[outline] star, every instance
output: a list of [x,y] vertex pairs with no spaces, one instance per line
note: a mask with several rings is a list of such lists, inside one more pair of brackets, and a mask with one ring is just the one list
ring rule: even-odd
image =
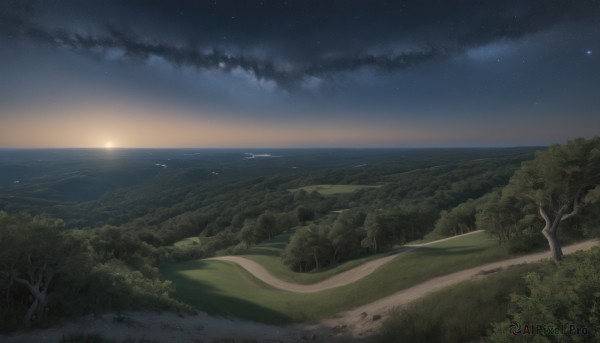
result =
[[592,56],[592,50],[587,50],[586,53],[586,55],[590,56],[591,54]]

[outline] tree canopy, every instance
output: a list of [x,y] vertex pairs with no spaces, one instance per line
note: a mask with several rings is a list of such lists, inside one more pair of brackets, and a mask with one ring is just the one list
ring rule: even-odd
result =
[[537,152],[534,160],[523,162],[520,169],[515,172],[506,189],[506,194],[528,200],[536,205],[540,216],[544,222],[542,233],[546,237],[554,259],[559,262],[562,257],[562,251],[557,238],[560,223],[577,215],[585,202],[586,195],[600,183],[600,136],[590,139],[575,139],[564,145],[552,145],[548,149]]
[[32,299],[23,320],[24,325],[29,326],[33,316],[43,316],[52,285],[56,278],[66,273],[75,273],[88,265],[89,259],[89,248],[84,241],[77,236],[70,234],[64,230],[64,223],[60,220],[44,216],[33,217],[23,213],[13,216],[0,211],[0,267],[2,283],[6,289],[6,302],[23,301],[13,297],[12,288],[18,286],[24,287],[29,293]]

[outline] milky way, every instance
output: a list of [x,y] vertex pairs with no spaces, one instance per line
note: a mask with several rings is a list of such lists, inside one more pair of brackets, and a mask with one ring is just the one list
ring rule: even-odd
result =
[[[600,43],[600,3],[593,1],[224,1],[177,1],[5,1],[0,4],[0,88],[0,115],[10,121],[21,110],[35,106],[38,116],[50,116],[36,108],[89,98],[99,102],[114,98],[132,104],[160,102],[186,108],[186,116],[204,117],[208,112],[226,122],[241,120],[292,125],[300,117],[324,126],[320,120],[368,123],[388,129],[392,126],[424,130],[422,139],[382,139],[379,145],[428,145],[426,137],[436,137],[432,145],[497,145],[546,144],[580,135],[593,135],[592,126],[600,127],[598,93],[600,64],[592,53]],[[181,118],[185,115],[173,110],[168,115]],[[15,145],[1,140],[0,145]]]

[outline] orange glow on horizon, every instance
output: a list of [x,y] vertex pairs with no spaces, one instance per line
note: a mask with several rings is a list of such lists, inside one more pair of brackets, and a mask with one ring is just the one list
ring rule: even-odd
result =
[[423,134],[407,128],[394,128],[384,124],[336,122],[295,121],[265,121],[260,122],[255,119],[237,120],[205,114],[195,114],[182,111],[172,111],[167,115],[162,114],[166,109],[149,109],[118,105],[92,106],[85,104],[66,109],[62,108],[35,110],[13,116],[0,127],[0,147],[46,148],[50,147],[71,148],[115,148],[117,139],[119,148],[165,148],[188,147],[226,148],[235,147],[353,146],[381,145],[381,142],[400,143],[422,138]]
[[536,124],[523,118],[519,127],[510,126],[510,136],[502,128],[511,123],[479,120],[472,121],[479,129],[475,131],[461,123],[456,123],[451,116],[444,120],[416,122],[403,121],[401,114],[388,120],[370,121],[366,118],[360,120],[345,118],[340,114],[303,117],[299,115],[293,116],[283,116],[279,119],[258,118],[250,113],[238,119],[232,114],[225,115],[168,107],[148,106],[99,101],[74,103],[67,106],[47,106],[3,114],[4,118],[0,126],[0,148],[99,148],[108,150],[118,148],[183,148],[304,147],[371,147],[472,146],[486,142],[499,144],[521,136],[527,136],[536,139],[529,128]]

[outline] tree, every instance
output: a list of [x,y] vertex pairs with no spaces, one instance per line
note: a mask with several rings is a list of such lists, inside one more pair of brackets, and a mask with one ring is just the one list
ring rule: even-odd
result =
[[245,220],[245,218],[244,214],[240,213],[238,213],[234,215],[231,221],[231,225],[236,228],[242,228],[244,224]]
[[278,213],[274,215],[275,219],[276,226],[276,230],[275,234],[278,234],[288,230],[297,225],[298,223],[296,216],[288,214],[289,213]]
[[[493,325],[494,331],[488,340],[494,342],[599,342],[600,334],[597,329],[600,317],[600,248],[595,247],[589,251],[578,252],[576,256],[569,256],[559,268],[547,264],[540,267],[538,272],[526,274],[525,279],[528,289],[526,293],[511,294],[508,315],[509,319]],[[532,325],[548,325],[547,329],[560,328],[549,335],[540,335],[534,336],[534,329]]]
[[44,314],[54,280],[61,274],[74,272],[85,266],[84,260],[90,256],[89,246],[79,238],[82,238],[65,230],[62,220],[42,216],[32,217],[26,214],[10,215],[0,211],[0,270],[4,271],[2,278],[6,280],[7,298],[11,297],[11,287],[16,286],[25,287],[31,296],[28,308],[23,319],[23,324],[29,327],[35,314],[40,319]]
[[584,203],[587,205],[582,208],[580,219],[581,222],[584,223],[583,228],[583,235],[590,237],[600,237],[600,215],[598,215],[600,212],[600,186],[598,186],[586,194]]
[[361,247],[360,243],[364,236],[363,229],[358,229],[365,217],[358,221],[354,213],[355,212],[346,211],[347,213],[340,214],[327,234],[327,239],[329,240],[333,250],[332,258],[334,262],[349,257],[358,253]]
[[299,228],[292,236],[289,243],[282,254],[283,263],[295,270],[302,272],[320,268],[325,266],[331,262],[327,257],[332,255],[330,247],[326,238],[326,230],[313,224],[307,227]]
[[418,208],[413,206],[404,206],[393,209],[391,212],[394,218],[394,242],[398,244],[404,244],[412,240],[423,238],[428,229],[428,219],[429,215],[425,212]]
[[477,207],[476,220],[476,227],[483,229],[498,237],[499,244],[509,241],[513,237],[520,234],[520,229],[527,221],[526,215],[523,211],[525,204],[517,198],[513,196],[504,195],[500,192],[494,191],[483,198]]
[[577,215],[584,203],[586,194],[600,183],[600,136],[585,140],[581,138],[570,141],[565,145],[552,145],[546,150],[537,152],[534,160],[525,162],[510,180],[506,190],[507,194],[521,197],[535,203],[540,217],[545,222],[542,232],[548,243],[553,259],[558,263],[561,259],[563,254],[558,239],[558,231],[560,223]]
[[137,258],[146,257],[152,253],[148,250],[149,244],[141,244],[140,236],[136,235],[134,232],[123,227],[105,226],[95,231],[95,235],[91,237],[90,241],[100,261],[105,262],[113,258],[116,258],[129,263]]
[[248,220],[246,220],[246,222],[238,234],[240,241],[244,243],[247,249],[248,248],[256,243],[256,231],[253,223]]
[[394,243],[394,228],[395,226],[392,218],[384,213],[381,209],[370,213],[365,217],[364,226],[366,236],[361,243],[363,247],[371,249],[376,252],[382,251],[392,247]]
[[275,216],[271,213],[264,213],[258,217],[255,227],[258,240],[270,239],[274,237],[278,232],[277,222]]
[[303,206],[298,206],[295,210],[299,222],[303,225],[308,221],[313,220],[315,216],[314,210],[311,209]]
[[476,220],[475,216],[476,212],[475,201],[470,199],[465,202],[460,204],[449,211],[442,211],[440,217],[435,225],[435,231],[445,236],[452,236],[469,232],[474,230]]

